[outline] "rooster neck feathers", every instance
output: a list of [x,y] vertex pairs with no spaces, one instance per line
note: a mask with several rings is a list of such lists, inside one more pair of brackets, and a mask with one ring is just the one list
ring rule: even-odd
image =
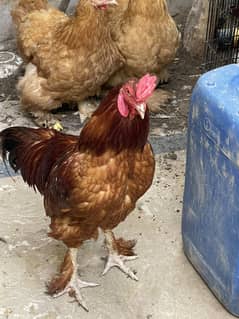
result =
[[82,130],[79,142],[79,148],[84,150],[89,149],[93,151],[97,154],[102,154],[106,149],[111,149],[118,153],[125,149],[133,150],[134,149],[143,149],[147,141],[149,130],[149,113],[146,109],[145,117],[143,121],[138,115],[133,119],[122,117],[117,108],[117,99],[120,88],[115,88],[105,99],[93,115],[91,119]]

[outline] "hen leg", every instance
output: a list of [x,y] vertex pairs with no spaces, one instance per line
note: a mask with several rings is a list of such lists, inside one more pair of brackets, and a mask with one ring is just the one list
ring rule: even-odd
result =
[[59,297],[67,293],[71,296],[75,297],[76,301],[88,312],[88,308],[81,294],[80,290],[81,288],[92,287],[98,286],[98,284],[87,282],[82,281],[78,276],[77,254],[78,250],[77,248],[70,248],[67,252],[64,259],[62,266],[61,265],[60,275],[52,279],[48,286],[48,293],[54,297]]
[[99,103],[94,98],[91,98],[78,102],[78,110],[81,122],[83,123],[88,119],[90,118],[93,113],[97,108]]
[[164,84],[169,82],[169,74],[167,69],[164,69],[159,73],[158,78],[159,84]]
[[48,112],[41,111],[37,111],[35,112],[31,112],[34,121],[38,126],[46,128],[52,128],[59,131],[63,130],[63,128],[60,122],[57,118],[57,117],[52,114]]
[[108,230],[107,230],[105,231],[104,231],[106,246],[108,250],[109,253],[106,265],[102,275],[104,275],[113,267],[117,267],[121,270],[131,278],[137,281],[139,280],[132,270],[125,265],[124,262],[127,261],[135,260],[138,256],[134,254],[133,248],[137,242],[133,240],[126,241],[122,238],[116,239],[112,231]]

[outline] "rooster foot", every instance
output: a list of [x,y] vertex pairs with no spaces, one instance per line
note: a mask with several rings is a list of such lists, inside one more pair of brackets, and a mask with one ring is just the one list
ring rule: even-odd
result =
[[138,282],[138,278],[132,270],[124,264],[125,261],[129,261],[134,260],[138,258],[138,256],[127,256],[119,255],[115,253],[116,254],[109,254],[107,262],[104,270],[102,274],[103,275],[104,275],[113,267],[117,267],[129,277],[134,280]]
[[104,271],[103,271],[102,275],[104,275],[113,267],[117,267],[123,272],[129,276],[132,280],[138,281],[138,279],[134,272],[130,268],[126,266],[124,262],[134,260],[138,258],[138,256],[134,254],[133,249],[136,243],[137,242],[132,240],[130,241],[126,241],[121,238],[116,240],[112,231],[104,231],[105,239],[107,248],[109,252],[109,253]]
[[34,122],[38,125],[37,126],[46,128],[50,128],[54,129],[58,131],[62,131],[63,129],[63,127],[61,123],[53,114],[45,112],[37,111],[39,112],[33,112],[31,113],[33,117]]
[[56,298],[61,296],[67,293],[77,301],[80,306],[87,311],[89,311],[87,306],[81,294],[80,289],[88,287],[94,287],[98,286],[98,284],[87,282],[82,281],[78,276],[77,253],[78,252],[77,248],[69,248],[66,254],[60,270],[60,275],[54,277],[48,285],[48,292],[52,297]]
[[76,277],[74,275],[72,278],[65,288],[61,291],[52,295],[53,298],[57,298],[67,293],[72,297],[74,297],[80,306],[88,312],[89,310],[84,299],[81,294],[80,289],[90,287],[94,287],[99,286],[99,284],[88,282],[83,281],[78,278],[74,278]]

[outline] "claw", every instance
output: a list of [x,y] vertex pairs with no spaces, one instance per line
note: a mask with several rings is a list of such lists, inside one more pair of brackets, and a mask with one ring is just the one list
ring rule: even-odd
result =
[[81,290],[81,288],[94,287],[99,286],[99,284],[97,283],[86,282],[79,279],[77,279],[78,285]]
[[110,269],[114,267],[118,267],[120,270],[126,274],[132,279],[136,281],[138,281],[138,278],[132,270],[123,263],[126,261],[130,261],[134,260],[138,258],[138,256],[126,256],[114,254],[110,254],[108,257],[108,259],[104,270],[102,274],[103,275],[105,275]]
[[80,289],[90,287],[95,287],[99,285],[99,284],[88,282],[83,281],[78,277],[78,273],[77,268],[78,270],[77,259],[77,248],[70,248],[67,252],[65,256],[64,260],[61,266],[61,273],[57,276],[52,279],[48,286],[48,292],[52,297],[57,298],[63,295],[68,293],[72,298],[73,296],[80,306],[87,311],[89,310],[81,294]]
[[71,281],[69,283],[65,288],[65,289],[59,292],[52,295],[53,298],[57,298],[67,293],[72,297],[75,297],[76,300],[80,306],[88,312],[89,310],[85,301],[81,294],[80,289],[90,287],[94,287],[99,286],[99,284],[88,282],[83,281],[78,278],[73,277]]
[[36,111],[38,112],[31,112],[34,121],[38,126],[46,128],[52,128],[58,131],[64,130],[60,122],[56,117],[56,116],[50,113],[41,111]]
[[138,258],[138,256],[134,254],[133,247],[134,247],[136,242],[132,240],[130,241],[126,241],[122,238],[118,239],[116,239],[112,231],[110,230],[105,230],[104,232],[106,245],[109,253],[107,262],[104,270],[102,274],[103,275],[104,275],[113,267],[117,267],[126,274],[132,279],[136,281],[138,281],[138,279],[134,272],[128,267],[126,266],[124,262],[134,260]]

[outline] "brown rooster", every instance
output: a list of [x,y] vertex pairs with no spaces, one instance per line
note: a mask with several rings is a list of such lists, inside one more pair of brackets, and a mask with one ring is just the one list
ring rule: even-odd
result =
[[136,258],[133,249],[135,242],[115,238],[112,229],[122,222],[135,207],[136,201],[145,193],[152,183],[155,165],[153,152],[150,145],[147,141],[149,130],[149,112],[147,108],[146,101],[152,93],[156,85],[156,77],[146,75],[138,81],[131,80],[121,87],[112,89],[109,94],[102,102],[89,121],[82,130],[79,137],[60,133],[51,129],[38,129],[19,127],[14,127],[3,130],[0,134],[2,152],[2,156],[5,162],[8,153],[8,160],[15,171],[19,170],[25,182],[39,191],[44,197],[44,204],[46,213],[51,219],[49,236],[64,242],[68,249],[59,274],[49,283],[48,292],[56,297],[67,292],[74,295],[79,304],[87,309],[79,288],[96,285],[84,282],[77,278],[77,250],[86,239],[97,238],[99,227],[104,233],[109,255],[103,275],[112,267],[116,266],[133,279],[138,280],[134,273],[123,262]]
[[50,6],[46,0],[20,0],[12,12],[12,16],[16,26],[17,32],[18,47],[23,58],[28,63],[24,77],[20,79],[18,86],[22,107],[33,114],[38,125],[51,126],[56,122],[50,111],[59,107],[64,102],[80,101],[99,92],[101,86],[119,66],[121,62],[121,57],[115,44],[112,40],[106,17],[107,6],[117,4],[117,0],[81,0],[77,6],[75,16],[69,17],[62,12]]

